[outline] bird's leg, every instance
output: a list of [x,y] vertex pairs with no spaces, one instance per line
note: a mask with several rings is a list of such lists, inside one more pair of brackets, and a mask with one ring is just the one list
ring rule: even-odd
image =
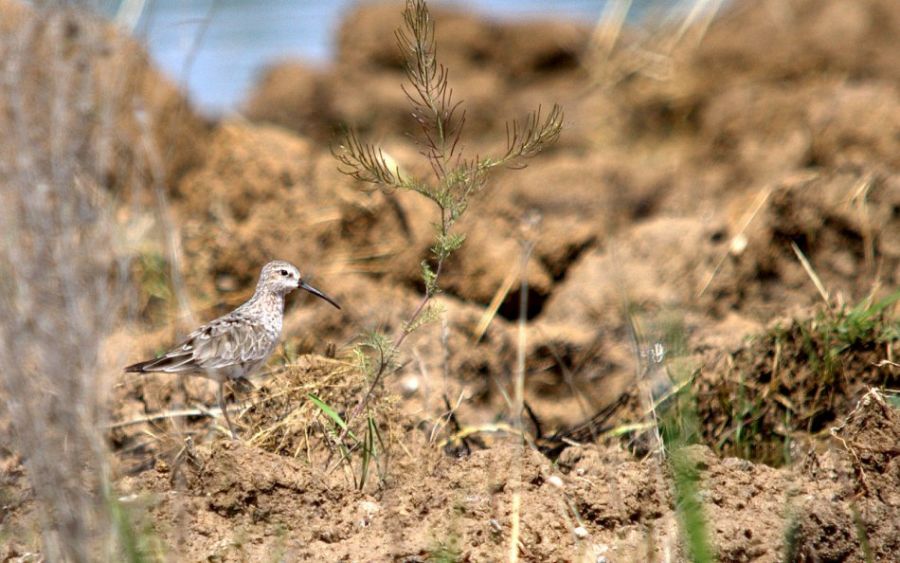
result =
[[224,417],[232,438],[234,441],[238,438],[227,411],[224,394],[224,388],[225,382],[223,378],[219,383],[217,394],[218,402],[222,413]]

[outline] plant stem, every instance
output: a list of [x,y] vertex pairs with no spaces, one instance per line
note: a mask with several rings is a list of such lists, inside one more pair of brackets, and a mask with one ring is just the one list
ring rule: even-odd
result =
[[[445,258],[444,256],[438,256],[432,287],[426,287],[425,294],[411,316],[402,326],[400,333],[396,338],[387,354],[382,357],[379,363],[379,367],[367,391],[355,407],[347,421],[347,426],[340,435],[339,442],[345,438],[349,430],[350,423],[358,417],[370,400],[372,395],[379,384],[386,370],[399,350],[406,337],[411,331],[409,330],[416,322],[436,293],[434,289],[441,274]],[[447,236],[449,229],[449,222],[446,217],[446,210],[441,206],[441,236]]]

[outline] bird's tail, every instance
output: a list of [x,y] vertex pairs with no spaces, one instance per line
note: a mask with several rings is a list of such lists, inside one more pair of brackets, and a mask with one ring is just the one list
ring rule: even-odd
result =
[[147,361],[139,362],[128,366],[124,368],[124,372],[129,373],[146,373],[150,370],[146,369],[146,368],[158,360],[149,360]]
[[138,373],[160,372],[175,373],[191,371],[193,368],[192,360],[193,360],[192,352],[179,350],[154,359],[141,362],[128,366],[124,370],[125,372]]

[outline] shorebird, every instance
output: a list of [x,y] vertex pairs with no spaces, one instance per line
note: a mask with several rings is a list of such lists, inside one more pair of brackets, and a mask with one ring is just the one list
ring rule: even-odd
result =
[[341,308],[333,299],[304,281],[297,267],[286,261],[271,261],[263,267],[253,296],[233,311],[202,326],[190,333],[185,340],[160,357],[127,366],[124,372],[143,373],[157,372],[200,375],[218,382],[217,399],[232,438],[237,438],[224,402],[224,384],[228,381],[244,381],[264,364],[277,347],[283,323],[285,296],[297,288],[303,289],[325,300],[336,308]]

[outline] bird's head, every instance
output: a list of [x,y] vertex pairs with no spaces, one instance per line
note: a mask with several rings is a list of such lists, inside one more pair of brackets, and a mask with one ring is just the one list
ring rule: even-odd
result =
[[272,261],[265,265],[261,272],[257,290],[263,289],[276,294],[285,295],[299,288],[307,291],[323,299],[339,309],[341,308],[335,301],[324,293],[306,283],[297,267],[287,261]]

